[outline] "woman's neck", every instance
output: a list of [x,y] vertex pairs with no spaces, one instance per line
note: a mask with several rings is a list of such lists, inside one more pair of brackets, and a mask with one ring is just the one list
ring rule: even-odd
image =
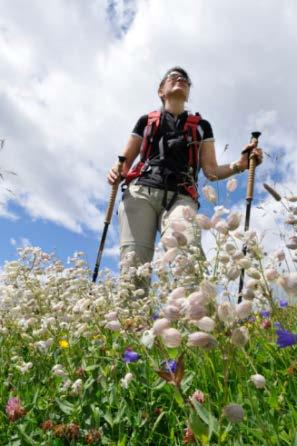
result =
[[178,99],[172,98],[166,98],[164,106],[164,109],[172,114],[176,117],[185,111],[185,102]]

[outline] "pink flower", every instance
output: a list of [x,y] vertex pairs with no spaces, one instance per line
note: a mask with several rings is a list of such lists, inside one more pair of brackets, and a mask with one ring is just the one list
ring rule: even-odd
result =
[[207,333],[196,331],[198,332],[190,333],[188,337],[188,341],[187,345],[189,346],[200,347],[206,350],[209,350],[215,347],[216,347],[217,343],[214,337]]
[[202,406],[205,402],[205,394],[200,390],[196,390],[192,395],[190,398],[190,400],[193,404],[196,401],[198,401]]
[[21,403],[20,399],[16,397],[11,397],[8,401],[6,407],[6,413],[8,417],[11,422],[15,421],[21,418],[25,415],[26,412],[24,408]]
[[228,228],[232,231],[238,228],[240,224],[241,216],[242,215],[238,212],[234,212],[230,214],[227,219]]
[[157,319],[154,323],[152,328],[153,334],[157,336],[161,334],[163,330],[170,327],[170,321],[166,318],[160,318],[162,319]]

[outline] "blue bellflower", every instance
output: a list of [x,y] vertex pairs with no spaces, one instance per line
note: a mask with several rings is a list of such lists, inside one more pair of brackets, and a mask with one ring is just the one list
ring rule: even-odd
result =
[[284,299],[281,299],[279,302],[279,307],[282,308],[286,308],[288,305],[288,301]]
[[287,330],[283,329],[279,329],[275,331],[278,337],[277,340],[277,345],[281,348],[283,348],[297,344],[297,334],[292,333]]
[[174,360],[167,360],[163,362],[162,361],[162,365],[166,371],[173,373],[175,373],[177,368],[177,362]]
[[130,349],[126,349],[123,355],[123,360],[125,363],[129,363],[138,361],[140,359],[140,355],[136,352],[135,352]]

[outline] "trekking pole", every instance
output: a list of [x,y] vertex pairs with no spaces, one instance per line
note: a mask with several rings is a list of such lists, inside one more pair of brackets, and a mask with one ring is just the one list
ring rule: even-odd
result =
[[[253,194],[255,175],[256,164],[254,155],[250,153],[252,149],[248,149],[249,155],[249,171],[247,184],[246,199],[246,211],[244,231],[249,231],[250,215],[252,202],[253,198]],[[242,299],[242,292],[244,280],[244,276],[245,270],[242,268],[240,276],[238,296],[238,303],[240,303]],[[254,131],[256,132],[252,132],[251,143],[257,142],[255,143],[258,144],[258,140],[262,132],[258,132]],[[245,243],[242,250],[245,256],[247,252],[247,246]]]
[[119,156],[118,168],[119,178],[113,185],[112,188],[106,213],[104,223],[104,227],[99,248],[96,260],[96,262],[92,278],[92,282],[95,283],[97,279],[98,274],[102,256],[106,237],[109,224],[110,224],[112,216],[116,197],[119,185],[121,181],[121,174],[124,162],[126,158],[123,156]]

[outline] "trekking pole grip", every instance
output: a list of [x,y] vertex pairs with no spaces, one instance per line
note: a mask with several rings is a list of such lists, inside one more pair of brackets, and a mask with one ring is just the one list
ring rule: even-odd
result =
[[[255,170],[256,166],[255,157],[252,153],[249,156],[249,172],[247,184],[247,190],[246,199],[248,200],[252,200],[253,198],[254,181],[255,177]],[[258,144],[258,140],[261,134],[260,132],[252,132],[251,141],[251,143],[256,142],[256,144]]]
[[119,179],[113,184],[111,192],[107,209],[104,222],[105,223],[109,224],[111,220],[115,201],[119,185],[121,181],[121,172],[122,174],[123,165],[126,159],[124,156],[119,156],[118,167],[117,165],[119,175]]

